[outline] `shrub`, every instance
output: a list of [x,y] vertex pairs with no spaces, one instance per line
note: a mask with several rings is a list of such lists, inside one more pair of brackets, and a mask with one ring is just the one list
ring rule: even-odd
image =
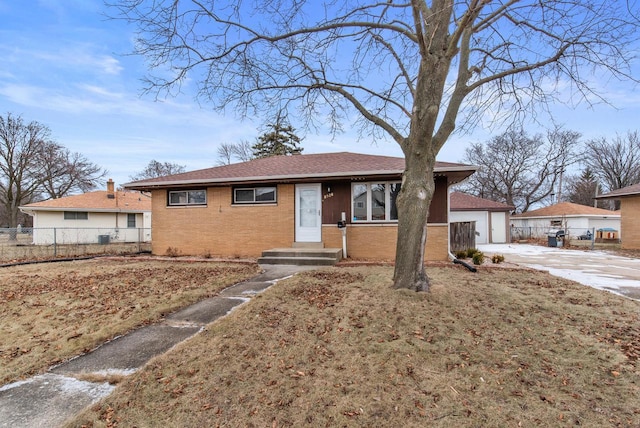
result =
[[472,257],[472,260],[475,265],[479,265],[483,264],[485,257],[483,253],[479,251],[478,251],[474,253]]
[[494,254],[491,259],[494,264],[498,264],[504,262],[505,258],[504,256],[499,254]]
[[463,250],[457,250],[455,254],[456,258],[461,259],[463,259],[467,257],[467,251]]
[[475,248],[468,248],[466,252],[467,257],[473,257],[474,255],[475,254],[479,252],[479,250]]
[[181,254],[180,253],[179,249],[171,247],[168,247],[165,253],[166,256],[173,257],[177,257]]

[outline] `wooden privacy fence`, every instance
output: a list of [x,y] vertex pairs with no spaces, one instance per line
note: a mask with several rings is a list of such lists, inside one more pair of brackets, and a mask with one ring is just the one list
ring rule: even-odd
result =
[[476,247],[476,241],[475,220],[470,222],[458,222],[450,223],[450,244],[451,252],[454,253],[458,251],[466,251],[467,249]]

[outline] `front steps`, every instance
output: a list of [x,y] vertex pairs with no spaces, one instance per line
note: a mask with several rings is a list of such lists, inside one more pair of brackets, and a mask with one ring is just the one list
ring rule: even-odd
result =
[[310,266],[332,266],[342,259],[342,249],[330,248],[320,248],[295,247],[293,248],[280,248],[263,251],[262,257],[258,259],[258,264],[276,264],[287,265]]

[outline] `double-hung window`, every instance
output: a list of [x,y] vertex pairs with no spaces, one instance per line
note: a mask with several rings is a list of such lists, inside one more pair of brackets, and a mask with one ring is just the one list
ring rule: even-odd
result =
[[136,214],[134,213],[128,213],[127,216],[127,227],[130,228],[135,228],[136,226]]
[[169,191],[168,194],[168,206],[179,206],[202,205],[207,205],[206,194],[206,189],[198,189],[196,190],[191,190]]
[[276,187],[270,186],[268,187],[251,187],[235,188],[233,194],[233,204],[255,204],[276,203],[277,191]]
[[372,182],[370,183],[354,183],[352,186],[352,206],[353,222],[398,221],[397,212],[396,199],[400,190],[401,182]]

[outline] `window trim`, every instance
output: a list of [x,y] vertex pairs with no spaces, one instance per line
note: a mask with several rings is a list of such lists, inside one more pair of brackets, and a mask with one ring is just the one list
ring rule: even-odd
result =
[[[394,224],[399,221],[396,219],[391,219],[391,186],[395,184],[401,185],[401,180],[392,180],[390,181],[377,181],[355,182],[351,182],[351,197],[352,223],[357,224],[380,223],[389,223]],[[385,209],[384,213],[385,219],[383,220],[372,218],[373,214],[372,185],[385,185]],[[362,185],[366,186],[366,201],[355,201],[355,194],[354,190],[357,185]],[[355,212],[357,205],[364,204],[366,207],[366,220],[356,219],[355,216]]]
[[63,214],[63,219],[66,220],[88,220],[88,211],[64,211]]
[[[272,186],[251,186],[233,187],[232,192],[232,205],[253,205],[276,204],[277,200],[278,190],[277,185]],[[256,198],[257,190],[259,189],[273,189],[273,200],[257,200]],[[237,191],[241,190],[244,191],[250,190],[253,191],[253,196],[252,200],[242,201],[237,201]]]
[[[198,206],[206,206],[208,197],[206,188],[198,188],[194,189],[167,190],[167,206],[170,207]],[[204,192],[204,202],[190,202],[189,192]],[[176,194],[177,193],[186,193],[186,202],[182,203],[172,203],[171,198],[172,194]]]

